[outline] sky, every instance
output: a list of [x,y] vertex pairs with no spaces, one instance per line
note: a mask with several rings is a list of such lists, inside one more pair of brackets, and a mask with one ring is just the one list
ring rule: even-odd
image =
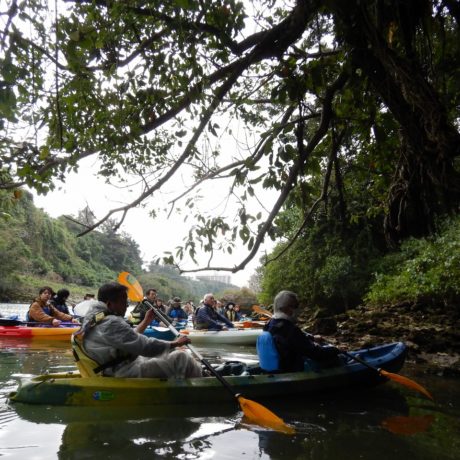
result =
[[[86,159],[81,164],[78,173],[73,172],[68,174],[65,179],[65,183],[61,185],[57,189],[45,196],[34,193],[34,201],[37,207],[42,208],[51,216],[55,218],[65,214],[75,215],[89,204],[97,219],[103,217],[109,209],[116,208],[134,198],[133,194],[124,189],[105,184],[103,179],[97,177],[95,173],[98,168],[94,160]],[[177,196],[178,191],[182,189],[184,178],[178,176],[172,183],[178,186],[173,192],[158,194],[149,200],[146,208],[139,208],[130,210],[120,230],[129,234],[139,245],[142,258],[147,265],[154,257],[163,255],[166,250],[174,253],[176,246],[180,245],[184,236],[188,231],[191,221],[183,222],[184,215],[179,215],[173,212],[169,218],[162,210],[173,197]],[[229,208],[223,204],[223,198],[228,192],[227,186],[223,185],[210,184],[207,189],[202,190],[203,204],[209,211],[215,209],[216,213],[231,212]],[[247,286],[249,278],[257,267],[261,256],[273,248],[274,244],[270,239],[261,248],[258,255],[249,263],[245,269],[237,273],[221,271],[217,275],[230,275],[232,283],[240,287]],[[231,255],[217,257],[212,265],[227,266],[231,267],[238,264],[248,255],[240,243]],[[272,204],[274,197],[265,194],[266,207]],[[190,277],[209,274],[209,272],[185,273]],[[154,209],[159,215],[153,220],[149,215],[150,209]],[[191,261],[182,267],[188,269],[196,268]],[[204,266],[209,256],[205,255],[199,261]],[[226,207],[223,212],[222,206]]]

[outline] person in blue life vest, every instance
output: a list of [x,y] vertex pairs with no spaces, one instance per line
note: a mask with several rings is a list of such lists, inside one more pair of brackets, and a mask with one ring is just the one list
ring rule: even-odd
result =
[[264,332],[258,337],[256,346],[261,368],[267,372],[298,372],[304,370],[306,357],[313,360],[320,366],[327,367],[342,363],[338,357],[341,352],[338,348],[330,346],[320,346],[312,335],[304,333],[296,324],[297,317],[299,312],[299,301],[297,296],[294,292],[285,290],[278,293],[274,300],[274,313],[272,318],[264,328]]
[[152,308],[147,311],[143,320],[134,329],[124,319],[128,304],[127,288],[119,283],[112,282],[103,285],[98,289],[97,301],[93,302],[84,318],[81,330],[77,335],[82,335],[82,341],[86,354],[100,366],[104,376],[120,377],[165,378],[189,378],[202,376],[202,370],[200,364],[187,351],[178,349],[191,342],[187,336],[181,336],[172,341],[164,341],[142,335],[155,316]]
[[187,313],[182,309],[181,304],[181,299],[178,297],[174,297],[170,308],[169,308],[167,312],[167,316],[171,319],[177,321],[185,321],[189,318],[188,317]]
[[206,329],[213,330],[226,330],[234,327],[231,321],[228,320],[225,316],[218,313],[215,308],[215,304],[216,302],[213,293],[209,293],[204,296],[203,303],[195,313],[195,319],[194,323],[196,329],[200,329],[202,330]]
[[69,314],[63,313],[54,307],[50,302],[51,298],[54,293],[51,287],[46,286],[39,289],[39,295],[30,306],[25,320],[42,323],[47,323],[57,328],[63,321],[79,324],[79,321],[75,319]]

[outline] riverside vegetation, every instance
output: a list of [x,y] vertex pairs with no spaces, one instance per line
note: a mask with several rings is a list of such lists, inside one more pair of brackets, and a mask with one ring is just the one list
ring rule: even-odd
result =
[[[52,218],[45,212],[34,205],[32,195],[22,190],[20,195],[12,199],[4,192],[0,192],[0,197],[4,211],[0,220],[0,257],[2,261],[0,265],[0,301],[29,302],[36,297],[39,288],[44,285],[49,285],[56,290],[66,286],[71,292],[70,301],[79,302],[87,292],[96,293],[99,286],[109,280],[115,280],[120,271],[127,270],[138,276],[143,286],[153,286],[166,301],[174,296],[199,301],[205,292],[214,292],[222,297],[228,297],[243,304],[252,305],[256,300],[253,293],[248,289],[226,284],[218,281],[196,280],[180,275],[175,267],[159,265],[152,261],[146,271],[142,269],[143,262],[138,244],[126,233],[115,233],[109,225],[78,239],[76,235],[82,227],[75,223],[80,216]],[[87,214],[87,210],[81,210],[80,217]]]

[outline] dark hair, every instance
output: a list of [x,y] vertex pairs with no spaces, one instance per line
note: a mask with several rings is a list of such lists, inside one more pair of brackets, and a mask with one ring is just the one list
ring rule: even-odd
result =
[[64,288],[57,291],[56,298],[58,300],[64,300],[68,298],[70,294],[69,290]]
[[126,293],[128,289],[127,287],[116,282],[111,282],[103,285],[99,288],[97,296],[98,300],[105,303],[109,301],[114,301],[118,300],[122,293]]
[[48,291],[53,295],[55,294],[54,290],[50,287],[49,286],[45,286],[41,288],[40,287],[39,294],[40,295],[46,291]]

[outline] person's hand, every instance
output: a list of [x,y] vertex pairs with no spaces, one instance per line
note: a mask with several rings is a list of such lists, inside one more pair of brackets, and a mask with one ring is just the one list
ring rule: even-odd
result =
[[75,324],[80,324],[79,320],[75,318],[72,318],[71,322]]
[[172,342],[171,343],[171,347],[174,348],[180,347],[185,345],[191,343],[191,341],[189,337],[184,335],[182,335]]
[[155,316],[155,314],[153,310],[151,309],[149,309],[146,313],[144,318],[147,322],[149,324],[154,320]]
[[53,327],[58,327],[61,323],[61,321],[57,319],[54,318],[51,323]]

